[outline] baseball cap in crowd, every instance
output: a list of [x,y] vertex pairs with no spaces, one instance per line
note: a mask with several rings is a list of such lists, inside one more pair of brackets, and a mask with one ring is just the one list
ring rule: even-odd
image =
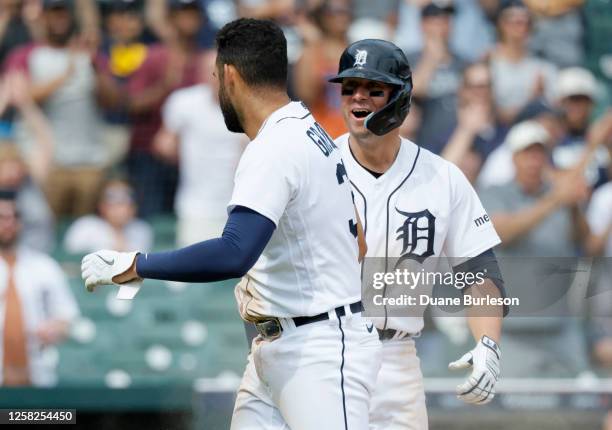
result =
[[139,11],[141,8],[141,2],[137,0],[111,0],[108,5],[108,10],[112,12],[126,12]]
[[505,140],[505,145],[509,148],[512,153],[516,153],[533,145],[538,144],[545,146],[550,137],[550,135],[542,125],[535,121],[524,121],[512,127],[508,133]]
[[170,9],[174,9],[175,10],[185,8],[194,8],[201,9],[201,5],[199,0],[169,0],[168,4]]
[[44,9],[48,10],[49,9],[61,9],[59,8],[67,9],[71,9],[72,7],[72,1],[70,0],[43,0],[42,4],[43,8]]
[[573,67],[562,70],[559,74],[557,80],[557,98],[562,99],[573,96],[586,96],[593,100],[596,98],[597,90],[597,84],[595,78],[591,72],[586,69],[578,67]]
[[452,15],[455,11],[455,9],[452,0],[433,0],[423,7],[421,11],[421,16],[424,17],[436,16],[445,15]]
[[516,8],[527,9],[527,7],[522,0],[501,0],[499,4],[498,10],[498,14],[500,14],[506,10],[512,8]]

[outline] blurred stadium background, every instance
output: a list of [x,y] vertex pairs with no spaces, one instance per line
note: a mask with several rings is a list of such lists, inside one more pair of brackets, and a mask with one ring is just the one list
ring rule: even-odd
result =
[[[134,302],[116,301],[113,287],[87,294],[78,273],[81,256],[104,246],[125,250],[163,250],[215,236],[222,228],[234,167],[246,142],[225,132],[210,75],[215,30],[238,15],[275,19],[287,33],[290,63],[290,94],[304,101],[334,138],[343,132],[338,88],[326,85],[326,77],[334,73],[340,53],[349,42],[366,37],[388,38],[407,51],[417,83],[411,112],[401,134],[457,163],[476,187],[488,209],[503,210],[494,187],[513,180],[512,156],[503,154],[505,136],[519,121],[536,120],[548,131],[551,189],[567,189],[561,210],[572,209],[573,217],[540,222],[541,229],[523,248],[501,250],[502,255],[597,257],[601,263],[598,300],[578,318],[559,318],[549,324],[509,323],[501,343],[504,355],[498,397],[487,408],[466,407],[453,396],[458,377],[447,372],[447,363],[462,354],[471,342],[462,318],[440,319],[430,315],[417,345],[425,376],[431,429],[612,429],[612,277],[610,271],[612,216],[610,149],[612,145],[612,1],[606,0],[137,0],[0,0],[0,200],[15,200],[22,229],[9,225],[13,214],[0,204],[0,287],[8,289],[11,233],[22,246],[50,256],[63,270],[49,285],[35,277],[40,268],[17,253],[16,283],[35,284],[40,297],[24,297],[28,359],[44,371],[15,382],[5,376],[0,391],[0,408],[76,408],[78,428],[228,429],[234,394],[249,353],[244,328],[236,309],[232,282],[195,285],[148,281]],[[68,292],[80,311],[62,313],[63,305],[51,304],[55,289]],[[585,182],[557,178],[584,161]],[[4,349],[8,339],[7,295],[0,296]],[[562,229],[581,230],[577,241],[558,240]],[[578,229],[579,220],[587,218],[589,229]]]

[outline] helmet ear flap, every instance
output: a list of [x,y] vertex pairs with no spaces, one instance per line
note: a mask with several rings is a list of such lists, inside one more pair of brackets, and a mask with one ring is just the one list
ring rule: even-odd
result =
[[384,107],[378,111],[369,115],[364,122],[364,126],[375,135],[380,136],[384,135],[401,125],[408,114],[410,109],[411,101],[412,85],[407,85],[403,87],[397,87],[390,95],[388,103]]

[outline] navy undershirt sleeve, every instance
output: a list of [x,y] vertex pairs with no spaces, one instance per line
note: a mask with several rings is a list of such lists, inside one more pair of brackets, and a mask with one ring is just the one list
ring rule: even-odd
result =
[[269,219],[259,213],[245,207],[237,206],[231,213],[220,238],[208,240],[183,248],[173,251],[143,254],[138,255],[136,262],[136,271],[140,277],[145,278],[187,282],[211,282],[242,277],[255,263],[270,239],[275,229],[275,224]]

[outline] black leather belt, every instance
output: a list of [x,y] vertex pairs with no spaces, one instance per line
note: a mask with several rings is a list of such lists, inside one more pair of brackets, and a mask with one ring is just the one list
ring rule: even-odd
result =
[[[294,317],[293,320],[296,327],[316,322],[327,320],[329,319],[329,313],[325,312],[314,316],[306,317]],[[352,314],[363,312],[363,306],[361,301],[350,304],[350,309]],[[334,311],[338,318],[345,316],[345,310],[344,306],[340,306],[334,309]]]
[[[382,330],[377,328],[377,329],[379,336],[379,340],[383,341],[384,340],[389,340],[394,339],[399,340],[404,339],[410,337],[418,337],[408,332],[404,332],[393,329],[388,329]],[[395,336],[399,333],[398,337],[396,339]]]
[[[257,332],[267,339],[275,339],[281,336],[282,331],[282,327],[278,318],[272,318],[257,322],[255,324]],[[316,322],[327,320],[329,320],[329,312],[325,312],[317,315],[305,317],[296,317],[292,318],[295,325],[297,327]],[[361,301],[349,305],[352,314],[363,312],[364,309]],[[345,316],[346,314],[344,306],[339,306],[333,310],[339,318]]]

